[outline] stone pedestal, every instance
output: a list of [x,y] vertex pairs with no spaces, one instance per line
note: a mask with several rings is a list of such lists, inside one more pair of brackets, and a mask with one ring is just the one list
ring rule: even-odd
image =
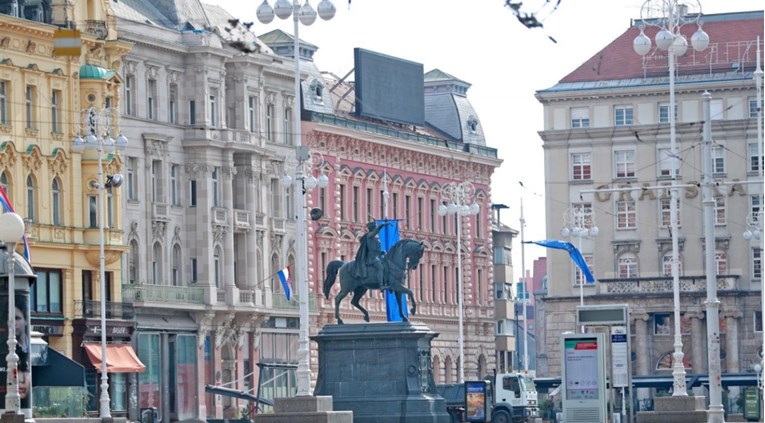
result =
[[637,413],[637,423],[707,423],[706,397],[700,396],[670,396],[668,397],[656,397],[654,400],[654,411],[640,412]]
[[332,395],[335,409],[353,411],[354,423],[448,423],[450,418],[446,410],[446,401],[437,393],[431,367],[431,342],[438,334],[432,331],[426,325],[407,322],[364,324],[327,325],[312,339],[318,343],[319,371],[314,395]]
[[327,396],[303,396],[305,397],[282,398],[276,398],[274,402],[274,414],[259,414],[254,416],[254,423],[293,423],[297,422],[304,423],[353,423],[353,413],[349,411],[333,411],[333,401],[331,397]]

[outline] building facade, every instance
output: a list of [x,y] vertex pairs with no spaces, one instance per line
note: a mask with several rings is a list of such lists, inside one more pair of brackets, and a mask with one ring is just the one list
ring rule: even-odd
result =
[[[670,375],[673,346],[673,310],[671,266],[672,248],[669,213],[669,187],[671,180],[668,65],[666,53],[654,48],[643,58],[632,51],[632,42],[639,33],[638,22],[551,88],[537,91],[537,97],[544,107],[544,130],[540,133],[544,143],[548,238],[560,238],[559,229],[569,224],[559,216],[578,214],[585,229],[597,226],[600,230],[571,241],[578,246],[598,282],[580,287],[584,277],[565,253],[548,253],[548,286],[537,325],[543,327],[544,366],[539,369],[552,377],[560,374],[560,334],[565,331],[576,331],[574,309],[580,302],[580,288],[586,305],[627,303],[630,307],[634,375]],[[762,239],[741,237],[751,223],[762,226],[762,150],[758,150],[757,95],[754,77],[756,58],[762,56],[763,14],[758,12],[703,16],[703,28],[712,40],[706,52],[689,51],[677,59],[676,96],[677,147],[681,158],[677,184],[682,185],[679,210],[680,309],[686,372],[707,373],[707,349],[705,307],[705,247],[700,183],[702,179],[702,93],[711,93],[713,176],[715,183],[715,263],[720,311],[721,360],[723,373],[750,372],[762,356]],[[688,39],[697,26],[689,24],[682,32]],[[645,32],[652,40],[657,29],[648,27]]]
[[[74,152],[72,143],[77,135],[88,135],[87,123],[82,120],[82,109],[102,109],[110,105],[119,107],[122,81],[116,71],[131,45],[117,39],[113,24],[114,14],[107,4],[92,4],[52,1],[48,2],[5,2],[0,9],[0,182],[16,211],[25,219],[27,235],[37,280],[30,293],[31,321],[32,329],[42,333],[50,346],[85,366],[90,393],[97,398],[96,369],[85,353],[84,345],[100,341],[101,333],[99,302],[105,299],[109,317],[106,328],[109,343],[129,342],[134,326],[131,308],[122,304],[120,264],[123,231],[119,192],[108,194],[104,227],[106,289],[102,290],[99,272],[100,238],[97,208],[99,161],[96,151]],[[81,55],[70,57],[54,55],[54,36],[61,27],[75,27],[81,30]],[[120,375],[113,374],[111,394],[113,408],[127,403],[126,385]],[[102,172],[113,175],[122,169],[123,163],[118,155],[103,156]]]
[[[247,30],[240,34],[247,51],[232,47],[226,11],[191,0],[178,9],[169,2],[113,3],[120,37],[134,44],[118,71],[122,82],[121,129],[131,142],[122,154],[125,182],[120,189],[125,210],[123,239],[126,251],[122,259],[123,298],[135,307],[136,330],[132,342],[147,370],[130,381],[136,392],[127,412],[134,419],[142,409],[156,408],[161,419],[178,420],[236,417],[247,402],[204,392],[207,384],[274,398],[294,394],[297,359],[298,311],[295,286],[292,301],[287,301],[275,273],[288,265],[296,281],[303,278],[296,266],[294,186],[284,186],[284,176],[296,173],[292,110],[302,106],[302,143],[323,158],[314,172],[327,172],[329,187],[306,193],[309,208],[322,207],[325,216],[308,223],[310,334],[334,322],[334,301],[320,295],[328,260],[353,258],[369,217],[380,218],[381,192],[388,189],[392,218],[400,219],[401,236],[425,241],[428,251],[419,271],[411,272],[408,286],[414,288],[419,310],[411,319],[424,322],[441,334],[434,344],[434,367],[440,381],[455,381],[458,376],[455,219],[435,214],[442,201],[439,188],[452,181],[472,180],[482,213],[463,222],[466,376],[484,373],[494,365],[490,228],[486,224],[490,203],[490,176],[500,163],[494,149],[486,148],[479,122],[464,95],[469,83],[432,74],[430,84],[459,88],[459,102],[471,114],[454,123],[471,143],[441,134],[429,127],[391,131],[385,122],[361,122],[347,110],[335,108],[328,87],[335,86],[312,63],[317,47],[301,41],[302,102],[294,97],[293,38],[279,30],[255,37]],[[364,303],[375,321],[385,321],[384,300],[375,292]],[[344,320],[361,322],[361,315],[347,303],[342,306]],[[314,344],[310,362],[314,376],[318,370]]]

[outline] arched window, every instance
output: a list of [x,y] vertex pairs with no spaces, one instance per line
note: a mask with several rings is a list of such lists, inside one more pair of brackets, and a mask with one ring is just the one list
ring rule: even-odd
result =
[[451,357],[447,356],[444,361],[444,369],[445,383],[448,384],[453,383],[453,375],[452,362]]
[[214,275],[215,286],[219,288],[222,277],[221,261],[221,257],[222,253],[219,247],[216,247],[214,251]]
[[487,368],[486,357],[482,354],[481,354],[478,359],[478,365],[476,379],[480,380],[481,379],[488,374]]
[[728,266],[728,257],[726,252],[719,250],[715,252],[715,259],[717,275],[726,275],[729,273]]
[[0,186],[5,192],[9,198],[12,197],[10,181],[10,179],[7,171],[3,171],[5,172],[0,173]]
[[138,243],[135,239],[130,242],[130,250],[128,258],[128,279],[129,283],[133,284],[137,283],[138,275],[139,253]]
[[441,382],[441,375],[440,360],[439,356],[435,355],[432,360],[432,369],[434,380],[436,384],[440,384]]
[[160,242],[156,242],[153,247],[152,254],[152,283],[157,285],[161,284],[162,280],[162,260],[161,256],[162,250]]
[[619,278],[634,278],[638,276],[638,268],[637,257],[633,254],[625,254],[618,258],[618,272]]
[[52,192],[52,200],[51,204],[52,214],[52,221],[53,225],[61,225],[61,194],[60,189],[61,185],[58,178],[54,178],[51,186]]
[[26,182],[27,198],[27,218],[33,222],[37,221],[35,212],[36,208],[36,201],[35,182],[33,176],[30,174],[27,178]]
[[[663,275],[668,277],[672,275],[671,271],[672,257],[673,256],[672,251],[666,251],[662,257],[662,269]],[[678,275],[683,275],[683,268],[682,259],[679,255],[678,260]]]
[[181,248],[177,243],[173,248],[172,276],[172,281],[174,286],[182,286],[181,262],[182,264],[181,255]]

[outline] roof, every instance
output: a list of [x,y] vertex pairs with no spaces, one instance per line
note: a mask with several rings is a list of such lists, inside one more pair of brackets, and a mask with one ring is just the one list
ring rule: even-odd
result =
[[94,65],[82,65],[79,72],[80,79],[90,79],[107,80],[116,74],[114,71],[107,69]]
[[[711,70],[716,73],[730,71],[733,63],[738,63],[745,69],[753,70],[756,58],[754,50],[749,44],[756,42],[758,36],[763,40],[763,11],[703,15],[703,29],[710,37],[710,46],[704,52],[695,52],[690,45],[687,53],[677,59],[678,73],[688,74],[707,73]],[[633,42],[640,32],[639,25],[643,22],[639,19],[633,21],[626,31],[572,72],[560,80],[561,84],[601,81],[623,80],[667,75],[667,54],[657,49],[653,40],[659,28],[653,26],[647,26],[644,33],[652,40],[653,46],[645,58],[638,55],[633,48]],[[681,33],[689,40],[698,27],[689,23],[681,28]]]

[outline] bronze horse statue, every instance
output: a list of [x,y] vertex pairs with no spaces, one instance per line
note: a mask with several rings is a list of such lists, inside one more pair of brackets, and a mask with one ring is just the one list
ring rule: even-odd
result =
[[[407,295],[411,304],[410,312],[413,316],[416,311],[416,303],[412,291],[404,285],[407,270],[415,270],[424,252],[424,246],[422,242],[410,239],[404,239],[399,241],[391,247],[389,252],[381,259],[383,266],[383,275],[387,282],[388,288],[395,293],[400,315],[404,322],[409,320],[403,314],[401,298],[403,294]],[[366,278],[355,277],[355,261],[344,262],[340,260],[334,260],[327,265],[327,276],[323,285],[323,292],[326,298],[329,298],[329,294],[339,272],[341,288],[335,298],[335,314],[338,324],[344,323],[339,314],[339,306],[341,302],[350,292],[354,293],[351,303],[363,313],[365,322],[370,322],[369,313],[359,302],[368,289],[380,289],[377,275],[373,267],[369,266]]]

